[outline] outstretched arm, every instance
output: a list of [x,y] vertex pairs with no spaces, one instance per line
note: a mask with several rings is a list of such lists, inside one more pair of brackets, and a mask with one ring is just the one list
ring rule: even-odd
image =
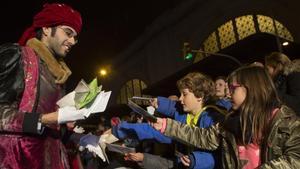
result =
[[[220,128],[218,124],[213,126],[209,128],[204,128],[192,127],[186,124],[181,123],[171,119],[167,119],[165,120],[161,118],[158,118],[157,123],[154,123],[153,126],[155,129],[159,130],[165,134],[165,135],[173,138],[185,144],[208,150],[214,150],[218,148],[220,140]],[[165,130],[163,129],[164,127],[165,125]]]
[[161,143],[168,143],[168,144],[172,142],[171,138],[168,137],[159,132],[152,127],[147,123],[132,123],[122,122],[117,126],[112,128],[112,133],[117,137],[120,139],[124,139],[125,138],[133,135],[137,137],[140,140],[150,139],[155,140]]

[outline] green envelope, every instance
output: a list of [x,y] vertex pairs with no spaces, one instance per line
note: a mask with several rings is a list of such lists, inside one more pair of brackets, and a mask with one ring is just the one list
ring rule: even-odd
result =
[[[76,93],[78,94],[77,98],[81,98],[79,100],[75,99],[76,105],[76,106],[78,109],[82,108],[86,106],[93,101],[101,90],[102,89],[102,85],[98,86],[97,78],[94,78],[88,85],[88,92]],[[76,98],[76,96],[74,97]]]

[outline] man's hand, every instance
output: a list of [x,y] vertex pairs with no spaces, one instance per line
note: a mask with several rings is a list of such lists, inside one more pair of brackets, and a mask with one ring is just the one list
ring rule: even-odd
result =
[[85,119],[84,114],[88,111],[86,110],[88,109],[84,108],[78,110],[73,106],[65,106],[67,107],[59,108],[58,111],[58,124],[63,124],[65,123],[74,121],[79,120]]

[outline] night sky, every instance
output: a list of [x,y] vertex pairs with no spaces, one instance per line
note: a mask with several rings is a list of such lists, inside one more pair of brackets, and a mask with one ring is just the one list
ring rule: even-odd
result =
[[149,27],[154,20],[159,16],[178,5],[181,0],[153,0],[149,1],[133,0],[123,0],[89,1],[85,0],[61,1],[56,1],[29,0],[25,1],[3,1],[1,4],[0,17],[1,15],[0,40],[1,44],[8,42],[17,42],[19,38],[27,27],[31,25],[33,16],[42,8],[42,4],[49,2],[60,2],[68,4],[72,6],[82,14],[83,22],[83,28],[79,38],[79,43],[75,46],[67,57],[66,61],[73,73],[67,84],[67,88],[73,88],[80,79],[82,78],[88,81],[97,76],[98,69],[102,66],[111,65],[112,70],[114,68],[112,64],[117,55],[124,50]]

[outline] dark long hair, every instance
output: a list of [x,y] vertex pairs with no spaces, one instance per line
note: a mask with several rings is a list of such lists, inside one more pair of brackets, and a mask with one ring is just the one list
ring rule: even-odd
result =
[[263,68],[255,66],[246,66],[240,68],[236,70],[230,75],[228,79],[230,83],[234,80],[239,84],[246,88],[247,92],[246,97],[244,101],[238,110],[240,114],[240,123],[242,135],[242,143],[245,144],[249,143],[249,141],[259,144],[265,135],[267,136],[269,125],[272,118],[272,110],[275,108],[280,106],[280,102],[275,87],[271,78],[268,74]]

